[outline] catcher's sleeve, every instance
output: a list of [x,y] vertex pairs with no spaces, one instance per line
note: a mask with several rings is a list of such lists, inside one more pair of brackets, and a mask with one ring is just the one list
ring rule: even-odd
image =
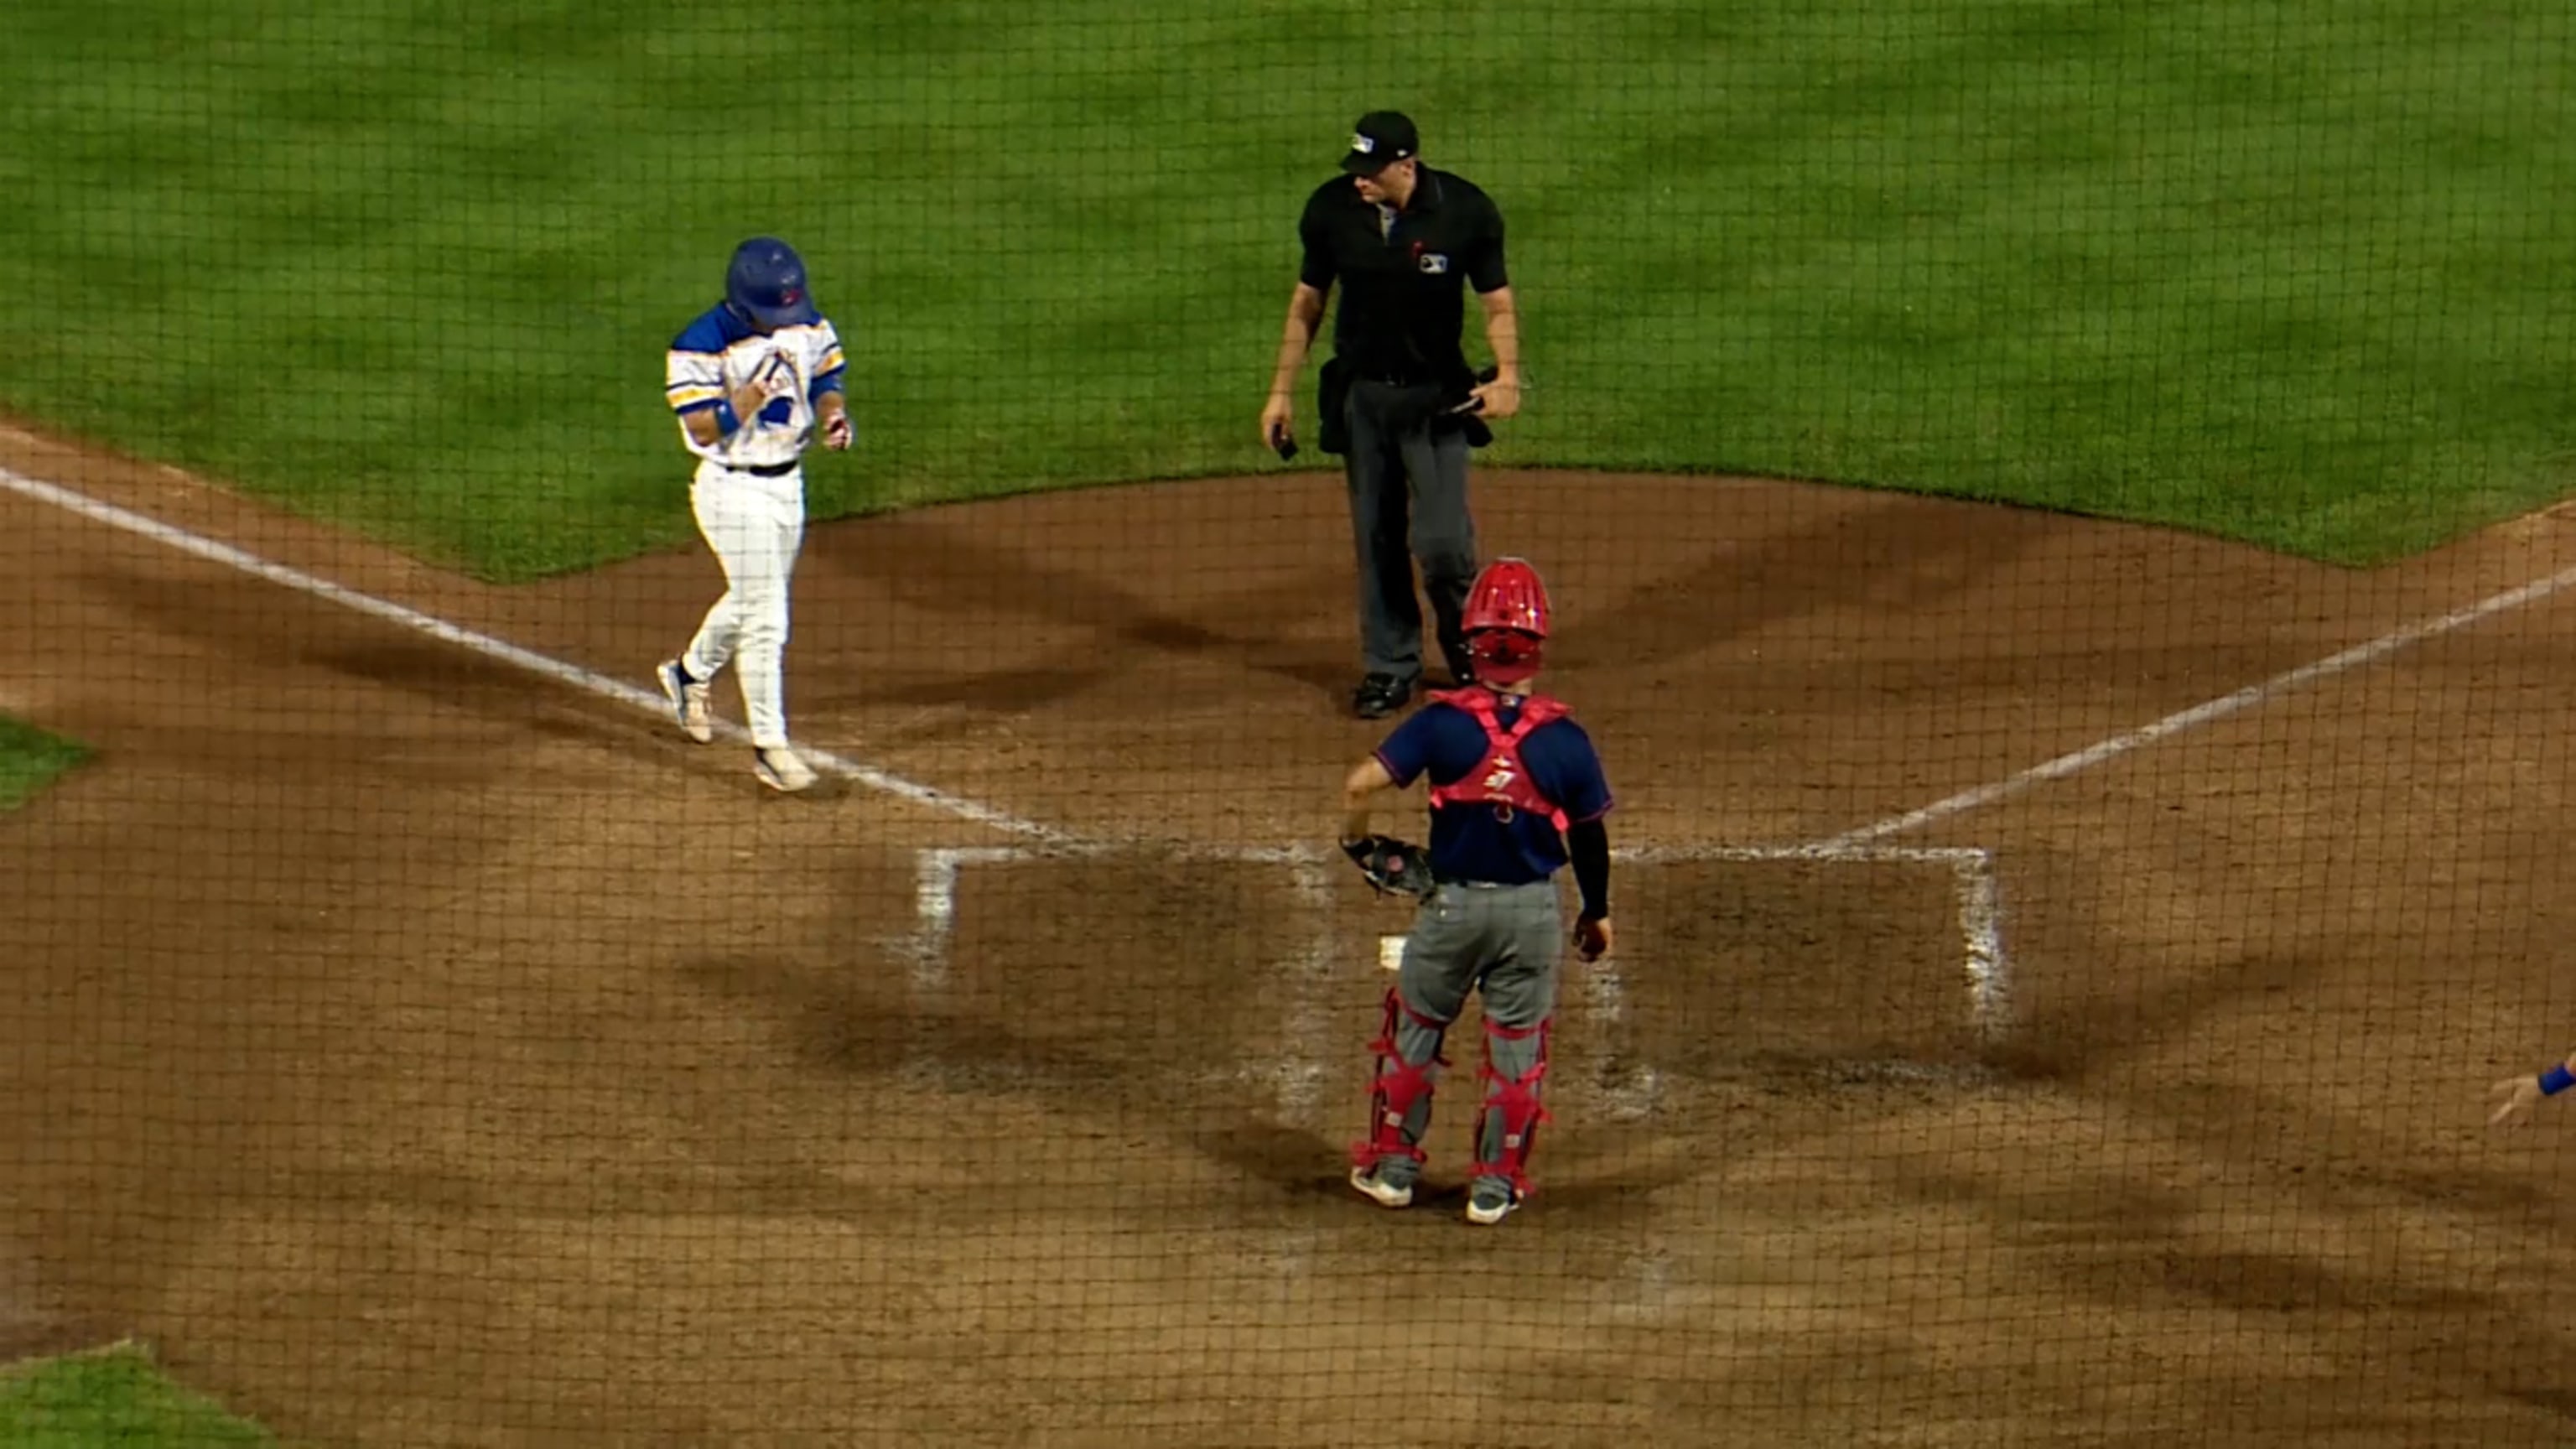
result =
[[1581,899],[1581,915],[1587,919],[1606,919],[1610,915],[1608,894],[1610,859],[1606,827],[1598,818],[1570,825],[1566,836],[1571,862]]

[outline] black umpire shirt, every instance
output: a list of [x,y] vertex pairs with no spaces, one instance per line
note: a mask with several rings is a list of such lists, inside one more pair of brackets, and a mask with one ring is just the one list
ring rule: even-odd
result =
[[1355,376],[1405,383],[1432,383],[1464,373],[1462,280],[1484,295],[1507,285],[1503,219],[1489,195],[1463,177],[1422,166],[1409,205],[1399,212],[1384,210],[1360,197],[1350,176],[1338,176],[1315,191],[1301,217],[1302,282],[1327,293],[1337,279],[1344,288],[1334,333],[1335,351]]

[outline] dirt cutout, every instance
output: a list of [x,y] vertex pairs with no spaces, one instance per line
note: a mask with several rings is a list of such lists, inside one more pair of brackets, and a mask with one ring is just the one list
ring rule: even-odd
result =
[[[145,1337],[184,1379],[302,1442],[372,1445],[1348,1442],[1758,1445],[1818,1442],[2556,1443],[2568,1434],[2576,1380],[2547,1327],[2571,1266],[2549,1129],[2492,1139],[2477,1124],[2485,1077],[2562,1045],[2570,1008],[2542,974],[2569,914],[2566,720],[2576,716],[2576,601],[2543,599],[1891,842],[1923,855],[1794,859],[1787,849],[1901,813],[2576,563],[2576,535],[2540,517],[2389,571],[2351,574],[2168,532],[1883,493],[1738,481],[1497,474],[1478,479],[1483,547],[1536,560],[1564,616],[1549,681],[1600,740],[1621,799],[1616,840],[1677,857],[1622,870],[1615,969],[1568,972],[1537,1199],[1490,1233],[1457,1219],[1479,1033],[1453,1033],[1428,1203],[1388,1215],[1339,1187],[1396,915],[1352,877],[1274,853],[1325,842],[1333,781],[1378,735],[1338,710],[1355,673],[1346,523],[1331,479],[1277,476],[1039,496],[816,527],[799,570],[789,703],[802,739],[1113,847],[1065,855],[856,786],[791,801],[758,790],[741,749],[696,749],[647,715],[4,492],[0,678],[13,707],[100,750],[99,764],[0,824],[0,954],[18,973],[0,1037],[11,1085],[1,1318]],[[521,590],[486,589],[162,471],[9,435],[0,465],[637,684],[686,638],[718,582],[702,549]],[[2000,892],[2011,1017],[1978,1031],[1948,850],[1979,852]]]

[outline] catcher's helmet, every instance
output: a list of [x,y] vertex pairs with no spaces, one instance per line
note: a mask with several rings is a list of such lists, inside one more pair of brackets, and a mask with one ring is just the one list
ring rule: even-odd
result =
[[734,253],[727,271],[726,301],[734,311],[766,329],[814,322],[819,316],[808,291],[805,265],[795,249],[784,241],[773,237],[757,237],[744,241]]
[[1542,642],[1549,635],[1551,611],[1542,581],[1534,567],[1519,557],[1504,557],[1485,567],[1473,584],[1463,612],[1462,629],[1479,680],[1508,685],[1531,677],[1541,666]]

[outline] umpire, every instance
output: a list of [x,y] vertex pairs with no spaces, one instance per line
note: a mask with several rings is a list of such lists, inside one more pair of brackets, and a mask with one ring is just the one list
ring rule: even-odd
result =
[[[1292,395],[1335,281],[1345,288],[1334,331],[1334,353],[1319,378],[1319,445],[1344,457],[1357,561],[1360,633],[1366,672],[1352,700],[1360,718],[1380,718],[1404,707],[1420,683],[1422,619],[1412,567],[1418,556],[1444,659],[1459,684],[1472,677],[1460,624],[1462,607],[1477,570],[1475,532],[1466,494],[1470,449],[1491,440],[1484,422],[1511,417],[1520,407],[1516,308],[1506,273],[1502,214],[1485,192],[1460,176],[1422,165],[1416,125],[1403,114],[1384,110],[1360,118],[1337,177],[1312,193],[1299,224],[1303,257],[1261,422],[1264,443],[1287,453],[1294,414]],[[1472,373],[1462,350],[1463,282],[1472,283],[1482,302],[1494,367]]]

